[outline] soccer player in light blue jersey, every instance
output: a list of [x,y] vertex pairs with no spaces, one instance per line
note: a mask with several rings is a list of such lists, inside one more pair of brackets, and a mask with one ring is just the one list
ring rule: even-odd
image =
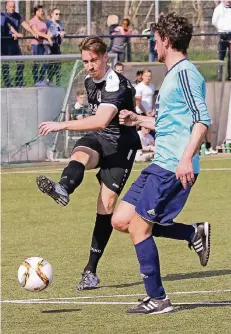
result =
[[187,19],[172,13],[167,15],[161,15],[157,24],[154,25],[154,31],[156,44],[155,48],[158,54],[158,60],[166,64],[168,70],[158,95],[156,105],[155,127],[153,117],[137,115],[130,111],[124,110],[120,112],[120,123],[127,125],[137,124],[151,129],[155,128],[156,134],[155,142],[156,152],[151,165],[144,169],[125,195],[114,214],[112,220],[113,227],[124,232],[129,232],[135,247],[147,295],[137,307],[127,311],[131,314],[156,314],[170,312],[173,308],[169,299],[166,295],[161,279],[158,251],[153,236],[161,236],[181,240],[187,240],[197,253],[203,266],[208,262],[210,247],[210,225],[206,223],[198,223],[190,225],[175,223],[174,220],[184,207],[192,187],[195,182],[200,171],[200,166],[198,150],[211,123],[205,100],[205,81],[194,65],[190,63],[186,56],[193,30]]

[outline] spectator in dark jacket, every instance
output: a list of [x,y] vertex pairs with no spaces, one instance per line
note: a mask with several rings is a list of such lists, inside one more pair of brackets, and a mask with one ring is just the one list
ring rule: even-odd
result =
[[[1,55],[5,56],[18,55],[22,55],[22,53],[17,39],[23,36],[19,31],[21,26],[30,33],[36,38],[38,37],[36,33],[34,33],[29,25],[19,13],[15,12],[15,1],[6,1],[6,11],[1,12],[1,37],[8,37],[5,39],[1,38]],[[7,88],[13,86],[11,82],[10,73],[10,69],[9,64],[3,62],[2,67],[2,75],[4,84]],[[17,66],[15,83],[17,87],[23,86],[23,76],[24,64],[21,62],[17,62]]]

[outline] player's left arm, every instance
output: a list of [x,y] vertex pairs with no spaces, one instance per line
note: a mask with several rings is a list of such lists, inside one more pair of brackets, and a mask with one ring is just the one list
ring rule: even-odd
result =
[[203,141],[208,128],[211,124],[211,119],[208,112],[206,103],[205,98],[205,82],[198,75],[198,74],[192,71],[182,71],[180,75],[180,83],[185,101],[191,112],[193,121],[193,127],[190,139],[184,151],[176,170],[176,176],[181,182],[185,190],[188,184],[192,185],[194,181],[194,174],[192,161],[193,157],[198,150]]

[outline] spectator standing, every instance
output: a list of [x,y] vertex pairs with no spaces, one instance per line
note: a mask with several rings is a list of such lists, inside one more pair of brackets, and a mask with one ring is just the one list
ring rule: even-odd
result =
[[[1,55],[5,56],[22,55],[22,53],[19,45],[18,38],[23,36],[19,31],[21,25],[26,31],[32,34],[37,39],[37,34],[33,31],[29,25],[19,13],[15,12],[15,1],[6,1],[6,11],[1,12],[1,29],[2,37],[9,37],[6,39],[1,39]],[[4,63],[2,66],[2,74],[4,85],[7,87],[11,87],[14,85],[11,83],[10,72],[10,68],[9,64]],[[23,76],[24,64],[21,62],[17,62],[15,85],[19,87],[23,86]]]
[[[212,23],[217,29],[219,34],[218,51],[218,56],[219,60],[224,60],[226,54],[227,48],[228,50],[228,80],[231,80],[231,25],[231,1],[229,0],[223,0],[214,10],[214,11],[212,19]],[[218,65],[218,80],[221,81],[222,79],[222,65]]]
[[[55,55],[61,54],[61,52],[60,48],[64,35],[65,35],[64,28],[60,20],[60,16],[61,14],[59,9],[58,8],[54,8],[51,13],[51,21],[47,21],[48,32],[51,36],[53,45],[51,46],[50,47],[50,54]],[[60,82],[61,62],[54,62],[49,64],[48,69],[48,76],[49,82],[52,82],[54,76],[56,76],[56,85],[59,86]]]
[[133,84],[133,87],[136,87],[141,81],[142,83],[142,80],[143,70],[138,70],[136,73],[136,79]]
[[[107,24],[109,28],[109,34],[112,35],[113,31],[114,33],[115,28],[119,26],[119,19],[117,15],[111,14],[113,15],[109,15],[107,19]],[[113,43],[113,39],[115,39],[111,37],[110,39],[110,43],[108,48],[107,49],[108,54],[111,51]]]
[[114,67],[114,68],[116,72],[121,74],[124,75],[124,67],[123,63],[117,62]]
[[149,34],[150,36],[149,38],[148,36],[149,44],[149,62],[154,62],[157,58],[157,54],[155,50],[155,44],[156,44],[155,42],[153,28],[153,23],[150,23],[150,27],[142,31],[142,34]]
[[[51,47],[53,43],[50,36],[48,33],[48,29],[43,17],[44,13],[43,8],[43,6],[38,5],[40,6],[34,7],[33,13],[34,15],[30,22],[31,29],[40,37],[37,39],[32,40],[31,45],[32,43],[32,51],[33,55],[42,55],[46,54],[46,51],[44,43],[44,39],[46,39],[49,43]],[[34,84],[38,83],[43,82],[45,75],[47,67],[47,64],[43,63],[39,72],[40,63],[36,62],[34,62],[32,70],[33,80],[34,78]]]
[[[129,27],[130,25],[130,20],[126,18],[127,19],[123,19],[122,24],[121,26],[116,26],[112,32],[110,33],[115,36],[118,35],[125,35],[120,37],[115,37],[112,41],[111,52],[116,53],[118,57],[118,61],[120,62],[124,62],[125,61],[126,49],[127,47],[130,48],[130,41],[128,35],[130,35],[132,31],[131,30]],[[131,60],[130,58],[129,61]]]
[[150,161],[153,159],[155,150],[154,143],[154,139],[152,135],[150,133],[151,130],[147,128],[142,126],[140,131],[138,131],[139,136],[141,141],[142,147],[142,149],[137,151],[135,159],[136,162],[143,162]]
[[154,102],[155,86],[151,83],[152,77],[152,72],[149,70],[144,70],[143,73],[142,78],[142,82],[140,83],[135,87],[136,91],[135,99],[136,101],[136,112],[139,114],[143,114],[147,116],[153,116],[155,115]]

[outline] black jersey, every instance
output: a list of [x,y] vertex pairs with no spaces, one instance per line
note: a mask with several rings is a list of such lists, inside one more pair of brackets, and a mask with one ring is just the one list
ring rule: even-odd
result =
[[[136,148],[140,148],[140,142],[138,137],[137,132],[135,127],[131,127],[125,126],[119,124],[119,112],[123,109],[127,109],[135,112],[134,103],[134,89],[131,84],[129,80],[122,75],[116,72],[110,67],[102,79],[98,80],[94,80],[89,76],[86,77],[85,82],[85,87],[87,92],[88,102],[91,109],[93,115],[95,114],[99,106],[100,105],[109,106],[113,106],[117,109],[117,113],[106,128],[101,131],[95,131],[103,137],[112,142],[116,144],[122,142],[124,146],[128,145]],[[107,112],[106,108],[101,112]]]

